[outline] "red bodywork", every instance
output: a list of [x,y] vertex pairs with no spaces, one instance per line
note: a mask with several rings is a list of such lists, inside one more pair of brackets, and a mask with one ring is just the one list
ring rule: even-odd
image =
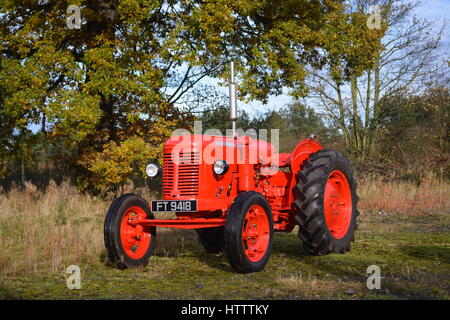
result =
[[[185,135],[168,139],[164,147],[163,176],[163,200],[197,200],[198,208],[197,212],[191,213],[177,213],[177,218],[170,220],[157,220],[144,219],[134,220],[133,223],[148,226],[155,226],[191,229],[225,226],[227,213],[234,200],[240,193],[248,191],[255,191],[265,196],[272,209],[275,231],[291,232],[295,226],[292,204],[294,200],[293,188],[297,183],[296,178],[304,160],[311,154],[324,148],[318,143],[310,138],[299,143],[292,153],[286,154],[277,154],[272,144],[265,141],[253,139],[247,136],[237,138],[200,135]],[[217,160],[225,160],[229,165],[228,173],[218,176],[213,171],[213,163]]]

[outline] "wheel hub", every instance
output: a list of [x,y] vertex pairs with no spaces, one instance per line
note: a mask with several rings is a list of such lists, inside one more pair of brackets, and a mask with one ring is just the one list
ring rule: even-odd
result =
[[264,256],[268,247],[270,232],[269,221],[265,211],[260,205],[253,205],[248,210],[244,220],[243,230],[242,232],[243,246],[248,259],[254,262],[261,260]]
[[132,207],[127,210],[123,216],[121,224],[120,233],[121,243],[123,248],[125,252],[129,257],[133,259],[137,259],[142,258],[145,254],[150,244],[151,238],[150,233],[145,231],[143,226],[130,223],[134,220],[147,218],[145,211],[138,207]]
[[333,237],[337,239],[342,239],[346,234],[350,226],[352,211],[352,199],[350,187],[344,173],[339,170],[335,170],[329,175],[325,190],[324,198],[325,218],[328,228]]

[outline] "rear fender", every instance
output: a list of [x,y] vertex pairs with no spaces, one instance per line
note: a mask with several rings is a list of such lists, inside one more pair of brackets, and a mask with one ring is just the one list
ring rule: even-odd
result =
[[291,160],[290,164],[292,172],[296,175],[301,169],[304,161],[309,158],[310,155],[319,151],[323,149],[322,145],[316,141],[311,139],[307,139],[300,142],[295,148],[292,153]]

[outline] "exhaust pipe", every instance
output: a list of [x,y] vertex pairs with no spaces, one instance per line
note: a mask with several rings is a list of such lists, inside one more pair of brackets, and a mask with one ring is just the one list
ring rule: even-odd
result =
[[232,135],[234,139],[236,136],[236,131],[237,109],[236,87],[234,76],[234,62],[231,62],[231,64],[230,68],[231,72],[229,88],[229,97],[230,115],[230,119],[232,123]]

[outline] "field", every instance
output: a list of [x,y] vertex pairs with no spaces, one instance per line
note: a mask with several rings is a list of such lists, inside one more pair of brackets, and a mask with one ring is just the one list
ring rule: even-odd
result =
[[[67,183],[57,186],[53,183],[43,192],[30,185],[24,190],[15,189],[0,193],[0,299],[449,299],[450,291],[450,183],[429,178],[419,186],[408,182],[385,182],[381,180],[361,181],[359,189],[361,214],[355,243],[349,254],[317,257],[308,255],[303,249],[295,231],[290,234],[276,234],[271,260],[263,272],[246,275],[237,274],[231,269],[225,256],[206,253],[197,241],[195,232],[159,228],[157,249],[147,268],[121,271],[113,268],[106,263],[103,242],[103,219],[110,202],[82,194]],[[66,285],[66,267],[77,264],[81,270],[81,290],[69,290]],[[367,269],[372,264],[381,268],[381,289],[370,290],[366,288]],[[134,190],[149,199],[158,197],[145,190]]]

